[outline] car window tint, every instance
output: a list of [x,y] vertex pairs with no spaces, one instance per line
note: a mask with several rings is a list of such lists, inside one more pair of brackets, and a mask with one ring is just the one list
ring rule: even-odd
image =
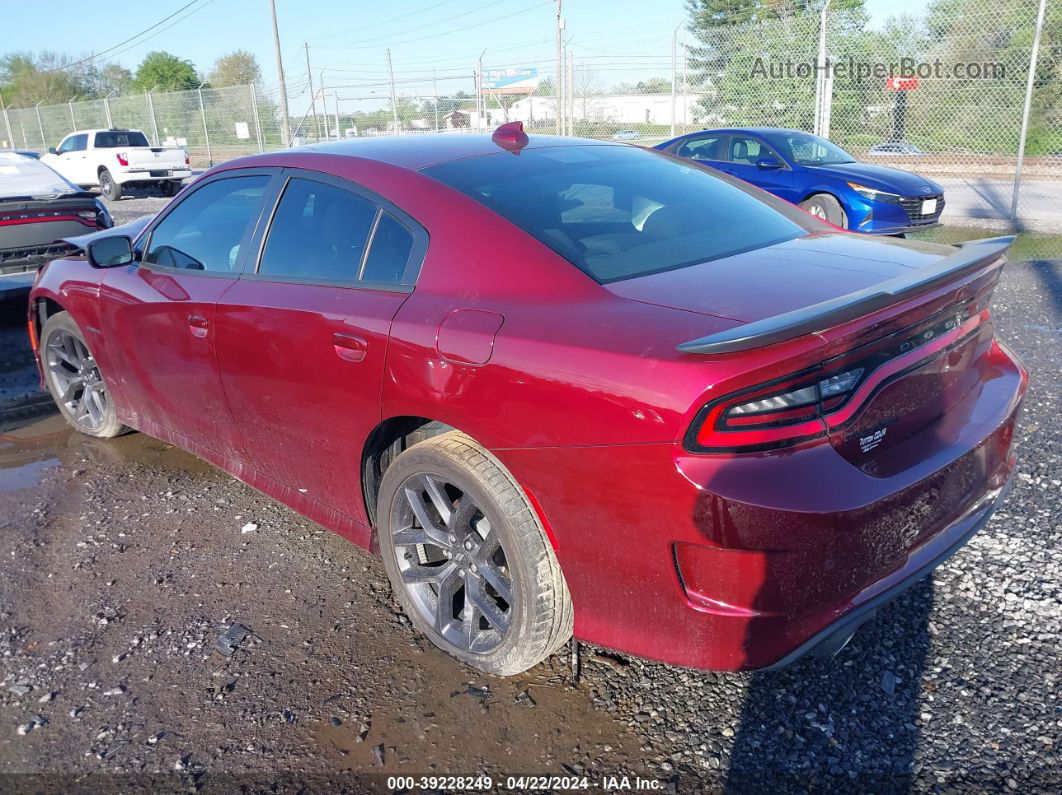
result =
[[413,236],[406,227],[390,215],[385,213],[381,217],[373,237],[361,279],[366,282],[401,284],[412,249],[414,240]]
[[729,161],[738,164],[755,165],[758,160],[769,153],[759,140],[751,137],[735,135],[731,137],[729,147]]
[[677,155],[697,160],[714,160],[718,161],[725,160],[721,150],[724,137],[717,135],[686,139],[676,150]]
[[190,193],[159,224],[152,232],[144,262],[169,267],[216,272],[230,272],[236,269],[240,245],[248,224],[257,214],[262,196],[270,178],[266,175],[251,175],[221,179],[208,183]]
[[136,147],[148,147],[150,145],[145,135],[139,131],[112,131],[99,132],[95,134],[95,148]]
[[259,275],[346,282],[356,280],[377,208],[374,203],[350,191],[328,184],[307,179],[293,178],[288,182],[270,227],[258,270]]
[[57,150],[57,154],[63,154],[68,152],[81,151],[86,150],[87,134],[80,134],[78,135],[73,135],[64,140]]
[[[702,168],[634,147],[613,145],[525,148],[518,157],[503,153],[467,158],[427,168],[422,172],[469,195],[530,234],[600,282],[607,282],[690,265],[777,243],[803,234],[805,229],[779,206],[756,196]],[[593,217],[585,220],[586,200],[593,195]],[[578,196],[585,197],[576,209],[571,202]]]

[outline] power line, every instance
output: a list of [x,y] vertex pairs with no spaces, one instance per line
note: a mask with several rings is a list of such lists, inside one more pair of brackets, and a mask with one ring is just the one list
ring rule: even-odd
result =
[[[485,25],[515,16],[553,3],[553,0],[544,1],[517,11],[473,24],[421,37],[394,42],[389,42],[392,46],[397,45],[417,42],[449,35]],[[383,41],[376,44],[365,44],[356,46],[342,45],[325,45],[316,49],[369,49],[384,44]],[[495,0],[499,3],[503,0]]]
[[410,12],[390,19],[353,29],[324,35],[313,39],[309,39],[309,41],[318,41],[323,39],[346,35],[353,32],[359,32],[364,30],[382,26],[414,16],[448,4],[456,0],[442,0],[442,2],[435,3],[425,8]]
[[186,19],[202,10],[212,3],[215,0],[207,0],[203,4],[185,14],[165,27],[156,31],[149,36],[116,53],[115,57],[138,47],[175,26]]
[[111,47],[94,54],[79,61],[57,68],[43,71],[42,74],[47,74],[65,70],[90,62],[134,40],[156,28],[195,4],[201,0],[193,0],[166,17],[127,39]]

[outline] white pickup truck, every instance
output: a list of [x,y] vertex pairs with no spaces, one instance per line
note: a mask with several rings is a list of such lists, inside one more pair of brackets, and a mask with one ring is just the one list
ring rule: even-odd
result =
[[66,136],[57,147],[51,148],[40,159],[68,180],[83,187],[99,187],[103,196],[112,201],[120,198],[123,187],[143,187],[156,184],[164,195],[171,196],[179,190],[183,179],[191,176],[190,161],[184,149],[152,147],[142,131],[115,128],[77,131]]

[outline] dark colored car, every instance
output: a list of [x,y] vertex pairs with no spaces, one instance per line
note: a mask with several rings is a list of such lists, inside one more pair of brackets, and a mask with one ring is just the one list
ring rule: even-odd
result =
[[882,235],[898,235],[937,226],[944,207],[943,188],[932,180],[903,170],[861,162],[829,140],[802,131],[774,128],[734,128],[709,130],[684,135],[657,145],[657,149],[692,159],[745,180],[779,197],[799,205],[812,214],[836,226],[859,232]]
[[65,180],[42,162],[14,152],[0,152],[0,291],[30,287],[35,270],[49,258],[73,251],[74,247],[60,239],[90,230],[109,228],[114,224],[107,210],[97,198]]
[[722,670],[783,665],[811,648],[835,649],[884,602],[937,565],[987,522],[1014,470],[1012,438],[1027,374],[994,333],[989,304],[1010,238],[976,241],[960,248],[852,235],[739,181],[661,153],[622,144],[524,135],[517,122],[490,135],[378,138],[313,146],[230,161],[207,172],[138,232],[108,231],[82,242],[87,254],[51,262],[31,295],[29,326],[45,382],[73,427],[97,437],[138,429],[191,451],[362,546],[380,551],[397,597],[418,629],[455,657],[485,671],[507,675],[525,670],[575,637],[670,663]]

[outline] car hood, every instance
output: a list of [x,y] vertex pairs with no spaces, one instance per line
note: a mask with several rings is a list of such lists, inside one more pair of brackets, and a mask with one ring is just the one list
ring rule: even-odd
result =
[[885,166],[866,163],[854,162],[824,166],[806,166],[809,172],[860,183],[872,188],[908,196],[930,195],[943,192],[941,186],[931,180],[913,173]]
[[49,167],[37,160],[12,152],[0,152],[0,201],[41,200],[53,198],[83,195],[88,195],[80,188],[75,186]]
[[743,322],[753,322],[861,290],[911,270],[923,267],[955,251],[954,247],[889,238],[875,238],[847,233],[826,232],[808,235],[763,248],[695,265],[606,284],[605,288],[618,296],[651,304]]

